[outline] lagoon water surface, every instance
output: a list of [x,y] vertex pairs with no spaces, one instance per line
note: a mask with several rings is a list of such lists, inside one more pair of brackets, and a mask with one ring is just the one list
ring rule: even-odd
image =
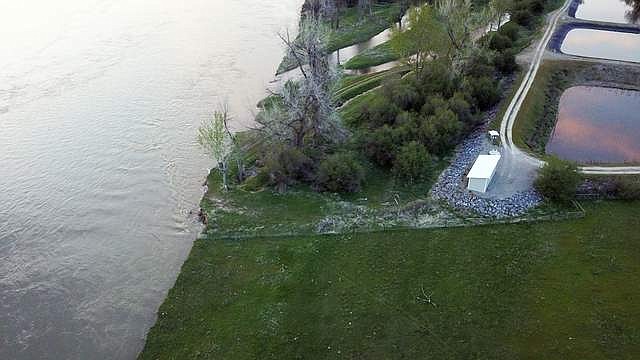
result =
[[250,122],[255,103],[262,98],[284,52],[276,33],[287,28],[295,30],[302,0],[153,0],[25,0],[0,2],[0,238],[0,359],[133,359],[142,347],[146,332],[155,320],[155,312],[172,284],[200,228],[189,212],[198,206],[209,161],[195,142],[196,127],[221,103],[228,100],[238,128]]
[[547,153],[556,155],[564,159],[585,163],[602,163],[619,164],[627,162],[640,163],[640,91],[636,91],[602,87],[576,86],[565,91],[560,100],[559,110],[557,123],[546,149]]
[[634,62],[640,62],[640,34],[636,33],[625,32],[582,28],[573,28],[567,33],[561,45],[561,51],[566,54],[586,57]]
[[575,15],[576,18],[584,20],[628,24],[640,24],[640,1],[634,0],[580,0]]

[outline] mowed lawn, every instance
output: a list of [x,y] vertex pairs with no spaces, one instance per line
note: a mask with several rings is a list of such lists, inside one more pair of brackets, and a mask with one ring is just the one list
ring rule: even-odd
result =
[[408,231],[353,235],[260,239],[241,241],[198,240],[176,283],[159,311],[158,321],[149,334],[141,359],[553,359],[638,359],[640,353],[640,203],[601,202],[585,204],[588,216],[580,220],[425,231]]

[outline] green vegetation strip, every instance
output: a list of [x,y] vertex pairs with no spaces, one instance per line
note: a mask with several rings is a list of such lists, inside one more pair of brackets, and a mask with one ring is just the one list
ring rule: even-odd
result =
[[251,183],[235,188],[228,192],[220,192],[221,180],[218,172],[212,171],[208,180],[208,190],[201,203],[201,208],[209,215],[207,233],[213,235],[223,237],[269,236],[296,233],[310,234],[315,232],[318,225],[322,220],[329,218],[336,219],[349,229],[361,227],[365,230],[378,229],[394,225],[397,220],[388,220],[389,224],[376,222],[380,213],[395,213],[398,208],[423,199],[442,170],[448,163],[444,160],[437,163],[431,174],[418,182],[406,184],[387,172],[373,166],[366,168],[368,180],[359,193],[351,194],[322,193],[311,191],[308,186],[299,185],[291,188],[286,193],[280,193],[270,188],[261,188],[257,191],[251,191]]
[[298,358],[441,359],[485,358],[490,359],[633,359],[640,351],[640,309],[637,305],[640,294],[640,223],[636,220],[640,203],[604,202],[587,204],[587,218],[568,222],[494,226],[432,231],[407,231],[360,235],[265,238],[246,241],[221,241],[213,238],[197,240],[174,287],[159,310],[157,323],[151,330],[140,359],[294,359]]
[[343,78],[340,88],[334,93],[337,103],[342,104],[347,101],[381,85],[384,80],[394,76],[400,77],[410,71],[409,67],[404,66],[400,66],[395,68],[375,73],[360,75],[354,75]]
[[[361,16],[356,8],[347,8],[342,11],[340,17],[340,27],[337,29],[330,30],[326,47],[326,51],[330,53],[349,46],[367,41],[376,35],[389,28],[402,16],[401,8],[398,3],[391,3],[374,5],[373,16]],[[278,69],[278,74],[288,71],[296,67],[294,60],[290,55],[284,57]]]
[[395,61],[401,58],[401,55],[397,54],[393,49],[390,41],[387,41],[373,48],[365,50],[352,58],[344,64],[344,68],[354,70],[359,69],[363,69]]

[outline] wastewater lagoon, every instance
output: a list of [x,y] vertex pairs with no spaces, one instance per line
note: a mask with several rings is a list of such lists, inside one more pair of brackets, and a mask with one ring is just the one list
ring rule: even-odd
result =
[[611,164],[634,163],[640,162],[640,91],[629,90],[605,87],[583,86],[576,86],[565,91],[560,100],[557,123],[546,148],[546,152],[563,158],[581,163],[606,163]]

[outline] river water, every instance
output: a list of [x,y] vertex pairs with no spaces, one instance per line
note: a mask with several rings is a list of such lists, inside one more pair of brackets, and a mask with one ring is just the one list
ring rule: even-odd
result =
[[210,163],[195,142],[196,128],[220,103],[228,100],[238,128],[250,123],[254,105],[263,96],[284,51],[275,33],[296,25],[302,0],[230,0],[61,0],[0,1],[0,207],[0,359],[132,359],[141,350],[147,330],[154,323],[156,310],[171,286],[200,228],[190,212],[196,208],[203,191],[201,186]]

